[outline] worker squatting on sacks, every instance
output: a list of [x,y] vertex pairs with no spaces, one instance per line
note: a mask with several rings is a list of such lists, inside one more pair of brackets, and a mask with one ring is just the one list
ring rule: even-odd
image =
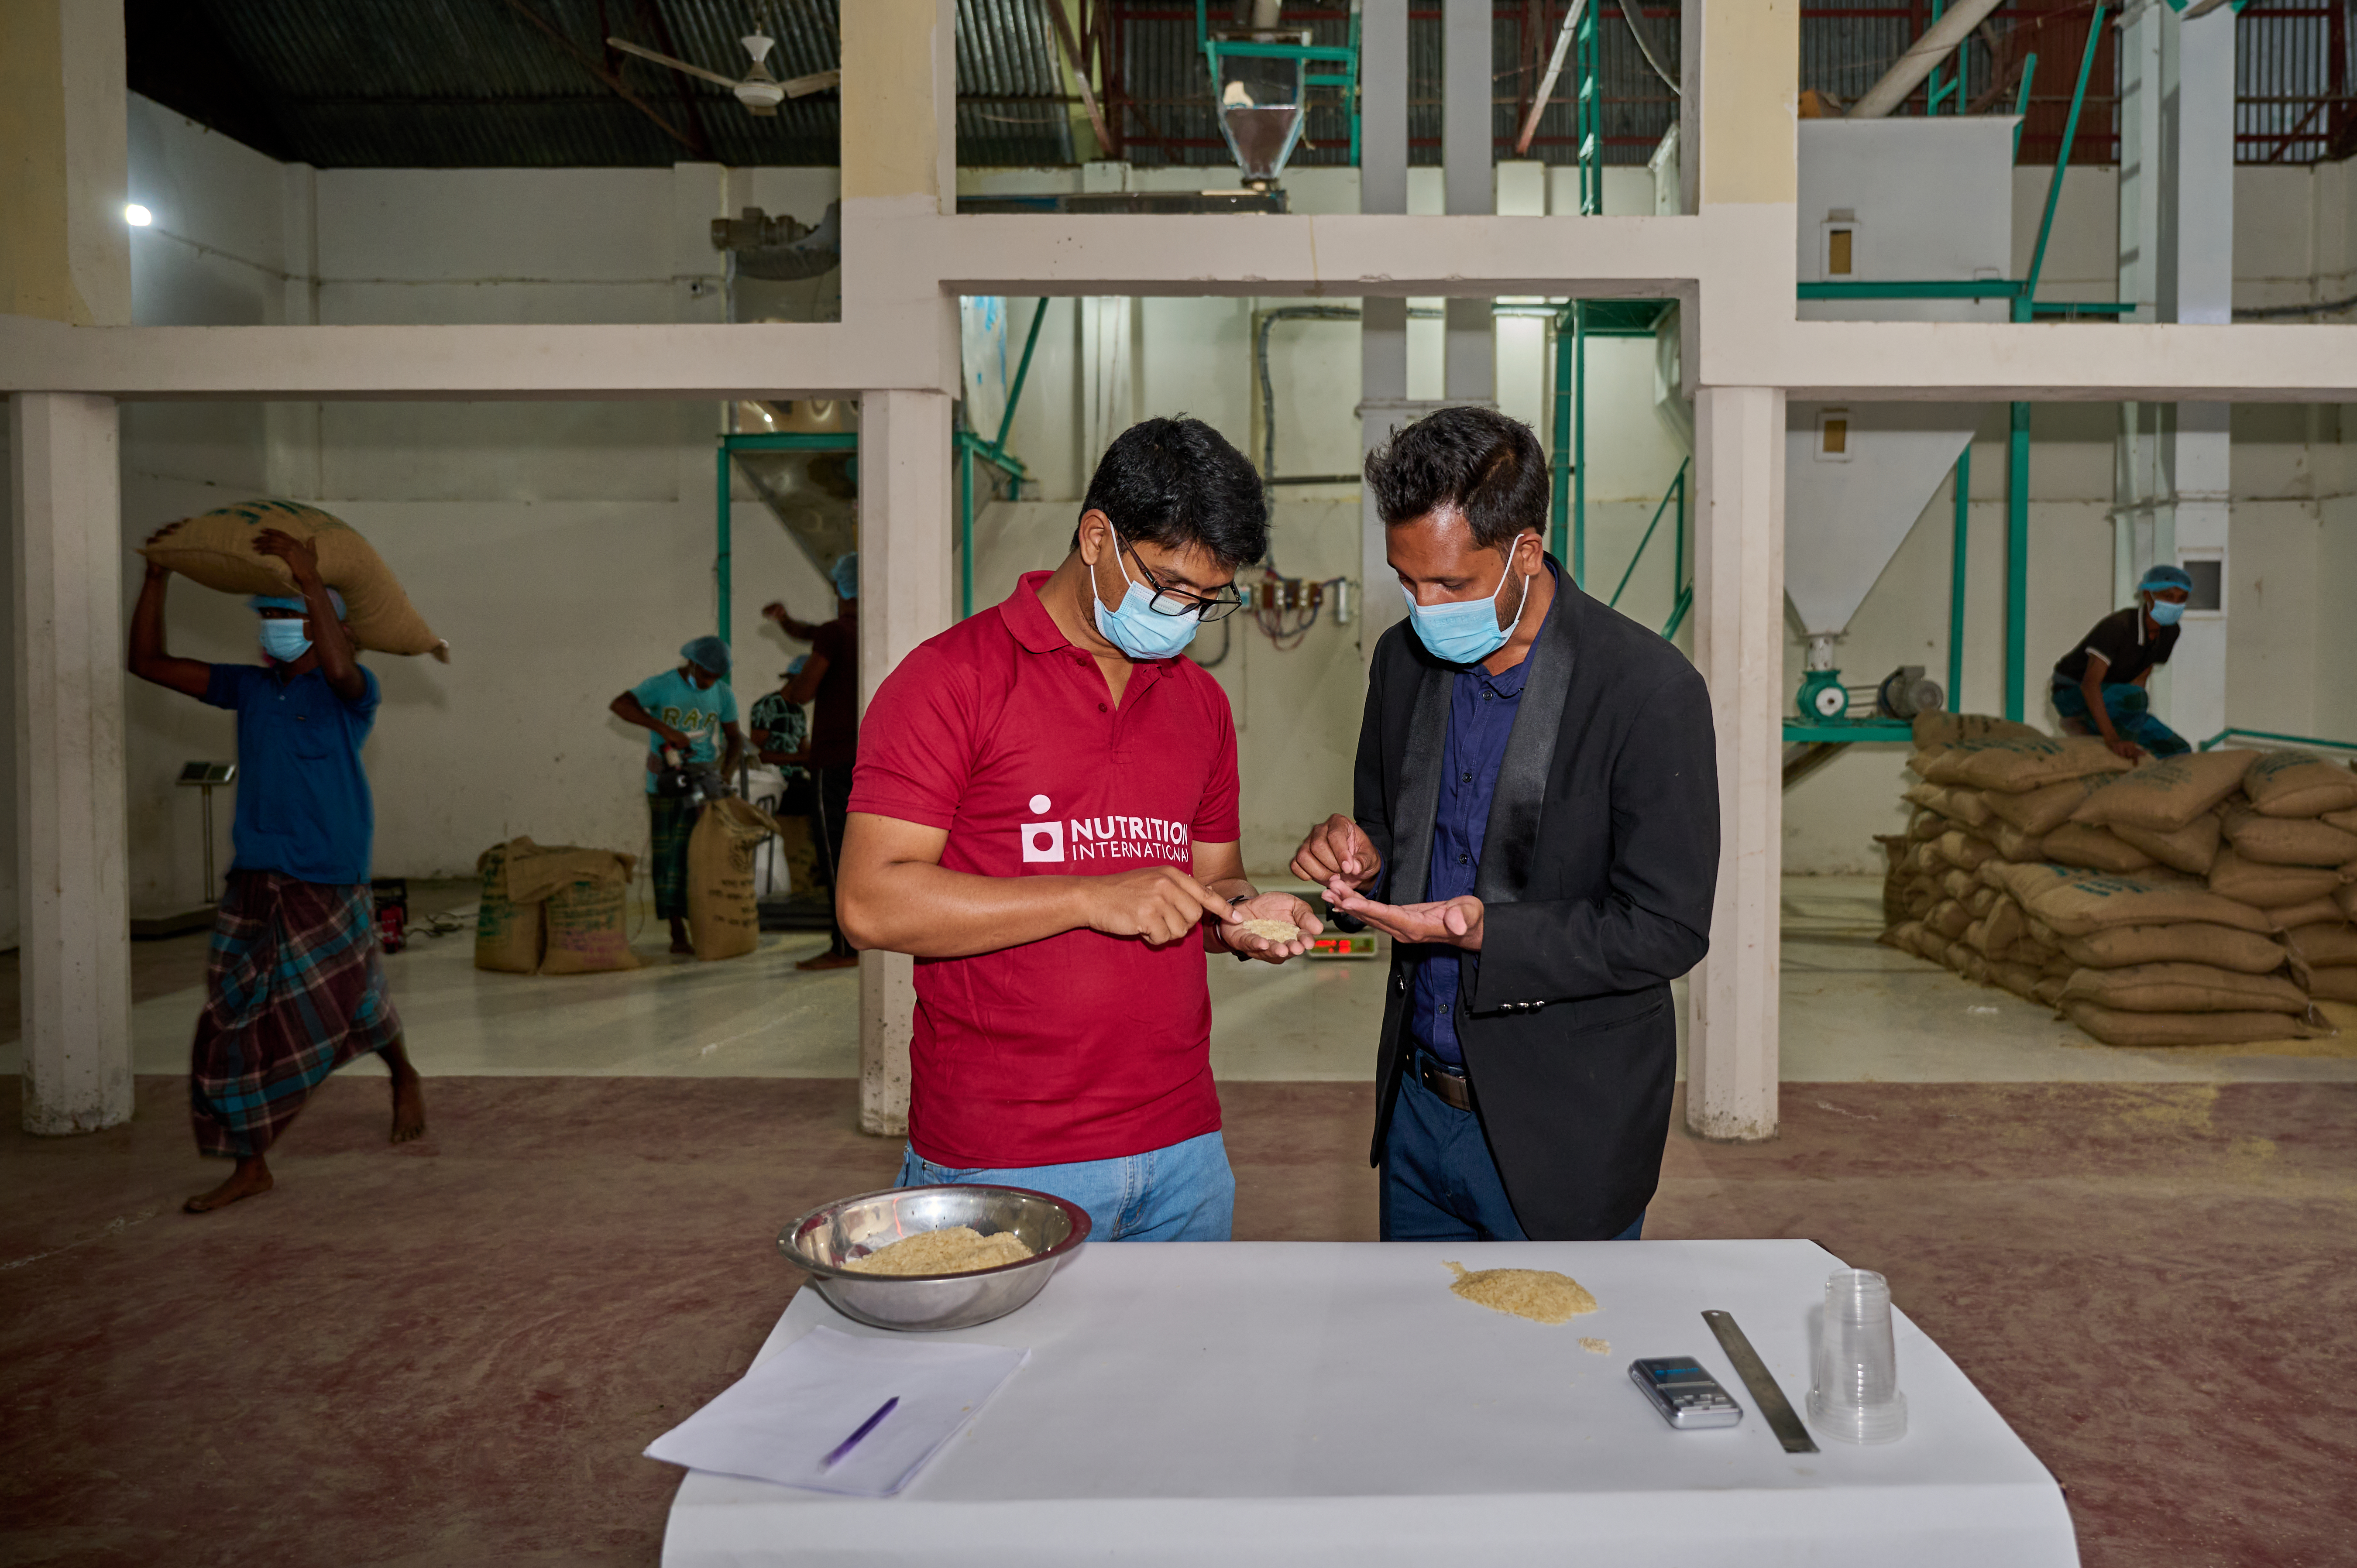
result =
[[2054,667],[2050,695],[2058,714],[2073,733],[2099,733],[2114,752],[2133,761],[2141,750],[2163,758],[2189,752],[2190,745],[2150,712],[2147,686],[2153,669],[2169,661],[2179,634],[2179,623],[2190,596],[2191,578],[2180,566],[2163,564],[2149,568],[2139,584],[2137,604],[2102,618]]
[[381,701],[376,677],[359,664],[343,624],[343,600],[321,582],[313,544],[269,528],[255,535],[255,549],[288,565],[298,594],[250,599],[259,617],[264,665],[212,664],[169,655],[163,619],[169,571],[150,562],[132,620],[128,663],[133,675],[237,714],[238,764],[232,862],[220,901],[192,1052],[189,1104],[199,1152],[236,1161],[227,1180],[186,1202],[186,1211],[200,1214],[272,1189],[265,1153],[329,1072],[372,1051],[392,1069],[392,1142],[415,1140],[425,1129],[421,1078],[409,1060],[383,973],[370,889],[374,811],[361,754]]

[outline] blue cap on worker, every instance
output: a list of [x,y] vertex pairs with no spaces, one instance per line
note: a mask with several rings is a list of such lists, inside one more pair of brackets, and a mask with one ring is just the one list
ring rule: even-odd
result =
[[856,551],[845,554],[836,561],[829,575],[839,596],[845,600],[856,600],[858,596],[858,556]]
[[728,644],[716,636],[705,635],[692,639],[680,649],[682,656],[704,671],[717,676],[725,676],[730,671],[731,655]]
[[[304,598],[289,596],[255,596],[248,598],[248,607],[257,613],[269,609],[284,610],[300,615],[307,614],[308,607]],[[328,593],[339,621],[348,619],[347,604],[339,592],[330,588]]]
[[2138,592],[2160,591],[2173,588],[2191,593],[2192,583],[2189,574],[2176,564],[2159,564],[2147,569],[2138,585]]

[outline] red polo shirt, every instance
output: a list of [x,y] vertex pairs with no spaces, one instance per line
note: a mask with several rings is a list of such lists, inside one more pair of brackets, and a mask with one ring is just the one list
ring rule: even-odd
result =
[[[922,643],[884,681],[864,718],[849,810],[948,830],[941,865],[950,871],[1001,877],[1108,875],[1160,864],[1189,868],[1192,842],[1233,843],[1240,835],[1235,736],[1229,703],[1218,683],[1185,657],[1136,664],[1117,708],[1092,655],[1068,642],[1038,598],[1045,572],[1026,575],[1009,599]],[[921,1157],[955,1168],[1026,1166],[1128,1156],[1218,1130],[1222,1122],[1208,1058],[1210,1015],[1204,946],[1193,938],[1157,950],[1143,940],[1080,929],[977,956],[917,961],[909,1137]]]

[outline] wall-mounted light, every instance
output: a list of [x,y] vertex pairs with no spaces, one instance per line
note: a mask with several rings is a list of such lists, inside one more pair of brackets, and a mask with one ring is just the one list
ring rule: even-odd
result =
[[134,227],[145,227],[153,224],[154,219],[152,211],[145,206],[135,202],[126,204],[124,209],[124,219],[127,225]]

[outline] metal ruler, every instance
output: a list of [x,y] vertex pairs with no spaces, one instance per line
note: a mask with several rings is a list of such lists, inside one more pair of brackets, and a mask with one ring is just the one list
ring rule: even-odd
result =
[[1783,1449],[1789,1453],[1815,1453],[1820,1451],[1743,1331],[1729,1313],[1720,1310],[1705,1310],[1702,1315]]

